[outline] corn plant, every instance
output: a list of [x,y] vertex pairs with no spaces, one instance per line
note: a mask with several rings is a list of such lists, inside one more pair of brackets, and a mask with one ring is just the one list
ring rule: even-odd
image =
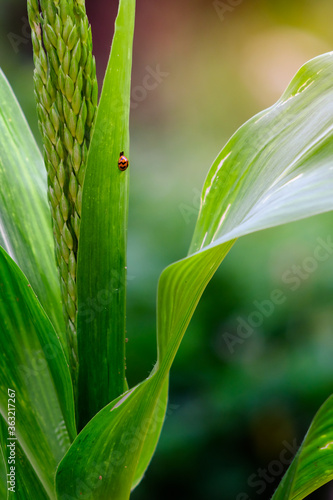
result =
[[[300,69],[278,102],[243,125],[216,157],[203,186],[200,209],[188,255],[165,269],[159,278],[157,300],[157,361],[149,376],[135,387],[128,388],[125,375],[126,243],[128,201],[128,182],[132,159],[128,169],[130,83],[135,6],[135,0],[120,0],[110,57],[99,101],[90,29],[83,0],[27,0],[33,42],[35,92],[40,131],[43,139],[43,155],[39,150],[10,87],[2,72],[0,76],[0,314],[1,321],[0,392],[1,417],[0,498],[39,499],[79,500],[127,500],[144,475],[157,445],[167,406],[169,372],[183,336],[205,287],[237,239],[247,234],[333,209],[333,53],[328,53],[311,60]],[[299,500],[333,478],[333,399],[329,398],[318,411],[304,440],[273,498]]]

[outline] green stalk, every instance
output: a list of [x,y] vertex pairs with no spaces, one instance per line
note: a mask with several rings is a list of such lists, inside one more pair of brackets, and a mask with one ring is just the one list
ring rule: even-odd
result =
[[78,243],[80,231],[82,192],[90,135],[97,107],[98,93],[95,62],[92,52],[92,38],[83,0],[28,0],[28,12],[32,35],[35,68],[34,78],[39,124],[44,146],[44,159],[48,177],[48,197],[52,216],[56,259],[59,270],[64,313],[67,326],[67,345],[64,349],[68,354],[74,388],[76,393],[78,366],[78,354],[76,325],[77,309],[77,297],[76,276]]

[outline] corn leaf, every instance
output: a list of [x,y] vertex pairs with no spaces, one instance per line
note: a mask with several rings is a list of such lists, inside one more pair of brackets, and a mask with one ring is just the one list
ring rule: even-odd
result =
[[[131,487],[132,491],[141,481],[152,458],[155,451],[165,418],[167,407],[169,382],[168,377],[165,382],[156,406],[149,421],[153,423],[149,428],[146,433],[143,433],[144,439],[141,438],[142,442],[142,447],[133,478]],[[134,442],[139,443],[138,437],[141,435],[136,435],[131,430],[131,438]]]
[[333,478],[333,432],[332,428],[333,414],[333,395],[325,402],[315,416],[301,446],[288,470],[271,500],[301,500]]
[[[137,472],[145,452],[144,441],[156,428],[154,414],[162,398],[169,371],[185,331],[205,287],[237,238],[248,233],[331,210],[333,206],[333,142],[332,138],[333,124],[333,54],[329,53],[311,61],[301,68],[279,101],[273,106],[253,118],[238,130],[218,156],[213,164],[203,187],[200,211],[188,257],[166,268],[161,275],[158,290],[158,361],[150,376],[140,384],[108,405],[93,418],[75,440],[59,467],[57,475],[57,491],[60,499],[80,498],[80,492],[88,499],[128,500],[132,484],[137,484]],[[327,252],[332,252],[332,242],[328,239],[324,244]],[[95,470],[87,479],[86,470]]]
[[79,428],[83,427],[100,409],[123,392],[126,386],[125,377],[125,323],[126,291],[126,239],[129,173],[118,169],[118,159],[122,151],[129,157],[129,106],[135,0],[124,0],[120,2],[110,57],[105,77],[89,152],[83,194],[77,274],[78,310],[77,329],[78,335],[79,369],[79,387],[78,402],[80,419]]
[[7,486],[7,482],[6,484],[7,478],[6,476],[7,472],[7,468],[5,459],[6,453],[6,440],[8,429],[5,421],[0,414],[0,498],[7,499],[7,492],[8,494]]
[[55,262],[50,213],[47,200],[47,186],[46,175],[43,159],[19,105],[6,78],[0,69],[0,183],[1,187],[0,198],[0,244],[19,266],[27,277],[62,341],[63,347],[67,350],[64,334],[65,330],[62,311],[58,273]]
[[[0,455],[3,454],[4,460],[4,484],[2,491],[2,485],[0,482],[0,498],[3,500],[13,497],[18,500],[31,500],[32,497],[35,500],[45,500],[49,498],[45,491],[34,470],[25,455],[18,441],[15,442],[15,447],[13,451],[14,457],[10,455],[10,450],[7,446],[8,442],[8,425],[0,414],[0,422],[1,448]],[[12,479],[14,478],[14,483],[6,483]],[[9,475],[14,471],[14,476]],[[14,466],[14,470],[9,469]],[[10,490],[7,488],[15,488]]]
[[[54,487],[54,478],[57,465],[69,447],[76,434],[72,388],[69,370],[61,345],[54,329],[46,315],[28,281],[16,264],[0,246],[0,316],[2,321],[0,335],[0,411],[4,419],[7,420],[9,390],[15,390],[16,429],[15,434],[23,451],[22,462],[27,458],[37,477],[50,498],[55,498]],[[35,491],[29,498],[38,498],[39,491]]]

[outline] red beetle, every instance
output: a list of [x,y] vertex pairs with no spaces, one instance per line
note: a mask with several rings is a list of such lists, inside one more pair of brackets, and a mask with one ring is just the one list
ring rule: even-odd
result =
[[125,171],[128,167],[129,165],[129,161],[125,155],[124,157],[124,153],[123,150],[120,154],[120,156],[118,162],[118,167],[121,171]]

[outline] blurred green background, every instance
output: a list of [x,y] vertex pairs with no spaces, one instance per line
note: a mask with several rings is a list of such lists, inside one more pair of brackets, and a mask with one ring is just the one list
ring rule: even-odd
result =
[[[299,445],[317,409],[333,391],[332,299],[333,293],[332,256],[311,272],[303,271],[318,244],[318,238],[333,238],[331,213],[248,236],[237,242],[206,291],[191,323],[171,372],[170,404],[164,428],[156,454],[143,482],[133,494],[133,500],[181,499],[242,500],[269,498],[282,476],[284,451]],[[230,135],[248,118],[276,101],[298,68],[309,59],[333,48],[333,4],[328,0],[257,0],[227,0],[218,2],[199,0],[138,0],[135,38],[131,116],[131,191],[128,259],[128,332],[127,369],[130,386],[147,376],[156,359],[155,324],[156,282],[163,268],[186,254],[198,211],[200,190],[211,163]],[[32,83],[32,55],[24,0],[0,0],[1,64],[39,142]],[[106,65],[118,1],[87,0],[87,10],[92,23],[94,47],[100,83]],[[225,341],[225,333],[235,334],[241,317],[245,321],[277,287],[287,299],[256,327],[252,335],[231,353]],[[295,291],[285,277],[296,272],[294,266],[300,266],[303,276]],[[333,487],[328,485],[312,495],[311,499],[333,499]],[[154,84],[147,89],[148,75],[157,73]]]

